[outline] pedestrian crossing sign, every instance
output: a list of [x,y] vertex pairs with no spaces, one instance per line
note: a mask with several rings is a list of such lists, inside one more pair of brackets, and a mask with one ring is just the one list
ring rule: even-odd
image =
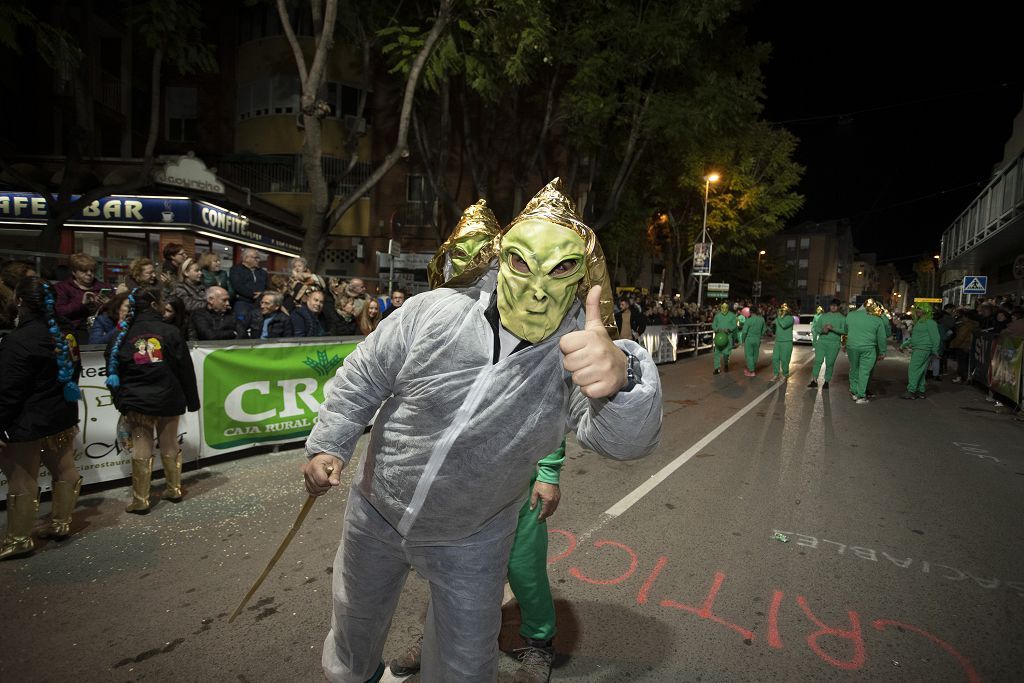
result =
[[985,294],[987,291],[987,276],[970,275],[964,277],[963,284],[963,294]]

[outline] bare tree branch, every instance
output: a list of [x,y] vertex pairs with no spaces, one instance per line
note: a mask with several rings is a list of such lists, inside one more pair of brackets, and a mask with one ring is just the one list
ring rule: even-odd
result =
[[286,5],[284,0],[276,0],[276,5],[280,21],[285,35],[292,50],[296,63],[300,79],[300,85],[304,95],[306,92],[306,85],[308,81],[308,72],[301,46],[291,25]]

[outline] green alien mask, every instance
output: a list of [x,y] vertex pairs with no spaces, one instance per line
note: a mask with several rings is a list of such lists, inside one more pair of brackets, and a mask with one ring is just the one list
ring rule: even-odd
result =
[[529,219],[517,223],[502,237],[498,278],[497,302],[500,318],[504,327],[519,338],[535,343],[542,341],[556,332],[570,308],[578,290],[578,284],[585,274],[586,245],[583,237],[571,229],[539,219]]
[[729,304],[724,302],[720,304],[719,308],[721,313],[726,314],[729,312]]
[[428,280],[432,289],[439,287],[452,281],[457,281],[486,247],[490,255],[480,257],[483,261],[490,261],[493,257],[494,239],[501,231],[496,219],[484,200],[480,200],[467,208],[450,236],[441,246],[428,266]]

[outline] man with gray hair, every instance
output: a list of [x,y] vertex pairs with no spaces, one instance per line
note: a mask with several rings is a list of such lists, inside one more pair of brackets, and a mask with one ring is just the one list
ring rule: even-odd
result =
[[235,316],[240,321],[247,321],[250,315],[259,304],[261,296],[267,289],[268,278],[267,271],[259,266],[260,260],[259,253],[254,249],[243,249],[241,263],[233,265],[229,272],[229,281],[236,294],[236,299],[234,305]]
[[238,322],[232,313],[227,290],[218,286],[211,286],[206,289],[206,306],[192,313],[191,322],[196,334],[196,339],[201,341],[210,340],[228,340],[246,336],[245,331],[239,329]]
[[259,304],[259,311],[254,311],[250,314],[248,326],[248,337],[254,339],[268,339],[293,337],[293,327],[289,315],[282,310],[283,295],[278,292],[267,292],[262,295]]

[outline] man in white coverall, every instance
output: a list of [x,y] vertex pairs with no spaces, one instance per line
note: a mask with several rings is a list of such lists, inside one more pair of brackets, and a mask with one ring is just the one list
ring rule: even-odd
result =
[[[321,662],[329,681],[356,683],[378,680],[383,671],[381,656],[389,625],[410,565],[431,584],[431,601],[424,635],[421,676],[426,683],[495,680],[501,603],[509,553],[520,509],[538,461],[559,446],[566,430],[575,430],[581,445],[616,459],[640,458],[656,448],[661,428],[661,389],[655,364],[643,347],[629,340],[611,341],[601,319],[601,290],[587,274],[604,268],[595,234],[581,222],[557,178],[537,195],[489,248],[482,248],[466,271],[465,288],[442,288],[412,297],[346,358],[327,394],[306,448],[309,459],[303,468],[308,492],[319,496],[340,483],[340,475],[365,427],[380,407],[349,496],[333,578],[334,611]],[[489,277],[468,284],[468,275],[486,273],[497,259],[497,284]],[[585,327],[579,330],[576,321],[581,301],[585,301]]]

